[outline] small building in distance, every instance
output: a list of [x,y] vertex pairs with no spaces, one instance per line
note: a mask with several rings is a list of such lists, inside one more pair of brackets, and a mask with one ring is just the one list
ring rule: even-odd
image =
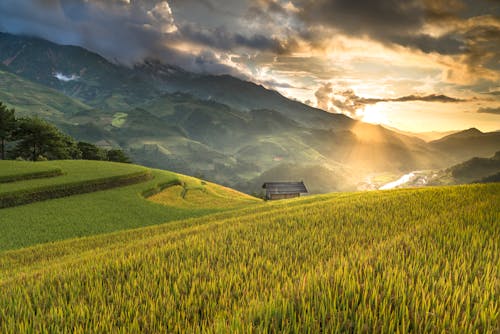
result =
[[308,192],[305,185],[303,181],[298,182],[267,182],[263,184],[262,188],[266,189],[266,200],[272,200],[285,199],[299,197],[301,193],[306,193]]

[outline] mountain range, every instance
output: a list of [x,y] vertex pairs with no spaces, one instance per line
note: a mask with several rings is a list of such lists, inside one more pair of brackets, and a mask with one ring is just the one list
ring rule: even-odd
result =
[[455,133],[429,143],[410,134],[355,120],[341,114],[333,114],[287,98],[277,92],[257,84],[226,75],[219,76],[195,73],[152,59],[130,66],[115,63],[80,47],[60,45],[37,38],[0,33],[0,100],[15,108],[20,115],[37,115],[53,122],[64,131],[78,139],[109,147],[119,147],[127,151],[135,162],[197,176],[248,192],[258,192],[264,180],[304,180],[312,192],[320,192],[355,189],[357,183],[366,173],[387,172],[402,173],[417,169],[437,169],[478,156],[489,156],[500,149],[500,132],[482,133],[477,128]]

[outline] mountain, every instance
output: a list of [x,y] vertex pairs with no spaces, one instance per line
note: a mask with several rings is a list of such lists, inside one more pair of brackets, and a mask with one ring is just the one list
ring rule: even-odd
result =
[[288,99],[275,91],[267,89],[262,86],[227,75],[197,75],[174,69],[157,61],[149,61],[136,65],[135,69],[150,75],[159,87],[169,92],[181,91],[186,92],[203,100],[214,100],[240,110],[266,109],[278,111],[308,127],[316,127],[328,129],[338,129],[352,126],[356,122],[343,114],[334,114]]
[[384,126],[384,127],[390,130],[407,136],[420,138],[421,139],[427,142],[435,140],[437,140],[446,136],[459,132],[458,130],[448,131],[442,131],[444,132],[439,131],[417,132],[404,131],[396,128],[385,125]]
[[37,38],[0,33],[0,61],[8,71],[27,79],[60,91],[66,95],[80,100],[96,108],[111,109],[129,108],[139,102],[145,101],[155,96],[157,91],[153,85],[146,78],[136,74],[132,69],[112,63],[98,55],[80,47],[59,45],[42,39]]
[[445,153],[455,163],[469,159],[473,157],[487,157],[492,155],[500,149],[500,132],[494,132],[484,133],[474,127],[470,129],[466,130],[449,135],[437,140],[429,142],[430,146]]
[[[453,158],[445,155],[441,149],[418,138],[401,134],[379,126],[360,122],[343,115],[329,113],[286,98],[278,93],[256,84],[225,75],[219,76],[190,73],[179,68],[151,60],[129,67],[111,62],[100,56],[79,47],[58,45],[38,38],[0,34],[0,59],[3,85],[2,97],[9,105],[16,107],[21,115],[38,113],[38,106],[51,103],[48,112],[39,115],[54,121],[64,131],[78,139],[109,147],[120,147],[128,152],[137,163],[198,176],[247,191],[254,191],[263,178],[275,178],[281,173],[282,177],[307,179],[306,175],[316,175],[312,188],[319,192],[347,189],[368,173],[386,171],[398,173],[419,169],[442,168],[450,165]],[[27,97],[21,101],[15,98],[23,94]]]
[[91,107],[80,101],[67,96],[58,91],[22,78],[16,75],[0,69],[0,100],[8,104],[16,107],[17,111],[25,115],[36,115],[45,117],[53,121],[59,121],[69,115],[92,109]]
[[215,100],[241,110],[270,109],[281,112],[307,126],[326,128],[337,128],[353,125],[353,120],[342,114],[332,114],[286,98],[275,91],[266,89],[262,86],[226,75],[217,76],[211,75],[201,75],[187,72],[179,68],[152,60],[148,60],[131,68],[110,62],[98,55],[80,47],[60,45],[38,38],[0,33],[0,61],[12,72],[25,78],[61,91],[67,95],[79,99],[96,108],[114,110],[134,107],[162,93],[186,92],[202,100]]
[[487,178],[495,174],[500,173],[500,151],[497,151],[493,157],[489,158],[483,158],[475,157],[462,163],[453,166],[446,170],[460,183],[464,183]]

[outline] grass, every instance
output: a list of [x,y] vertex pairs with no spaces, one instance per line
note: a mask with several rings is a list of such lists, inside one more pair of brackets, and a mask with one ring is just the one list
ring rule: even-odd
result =
[[239,208],[260,202],[257,198],[241,193],[232,189],[194,178],[185,176],[183,179],[183,184],[170,187],[150,197],[149,200],[156,203],[172,206],[178,208],[196,209],[202,207],[207,208],[220,209]]
[[[60,168],[44,164],[22,161],[0,160],[0,183],[11,182],[27,179],[48,177],[55,176],[62,174],[62,170]],[[0,185],[0,193],[2,190],[4,185]]]
[[[27,168],[48,169],[59,169],[63,171],[63,175],[55,178],[44,178],[8,183],[0,185],[0,194],[26,190],[39,189],[46,187],[57,185],[61,185],[92,180],[101,179],[122,175],[128,175],[147,170],[147,168],[131,164],[115,163],[100,161],[67,160],[63,161],[27,162],[11,161],[7,162],[7,170],[15,168],[17,164],[21,169],[30,164],[35,165]],[[0,161],[0,168],[2,175],[6,161]]]
[[[153,179],[143,183],[107,190],[61,198],[9,208],[0,209],[0,251],[25,247],[70,238],[81,237],[158,224],[170,221],[196,217],[232,208],[231,206],[221,207],[200,203],[195,206],[177,207],[175,203],[164,201],[161,205],[145,199],[143,195],[165,184],[187,180],[194,182],[192,178],[165,171],[149,169],[135,165],[90,161],[56,161],[52,162],[37,162],[41,166],[61,168],[65,174],[54,178],[22,181],[0,185],[0,195],[15,191],[28,191],[32,189],[46,189],[55,185],[67,185],[83,181],[129,174],[139,171],[151,171]],[[238,205],[242,203],[239,197],[249,199],[245,194],[237,193],[232,198]],[[208,200],[216,194],[209,194]],[[219,186],[211,185],[212,189]],[[228,197],[227,202],[232,202]],[[189,199],[183,201],[189,203]]]
[[257,205],[238,210],[151,227],[39,246],[0,254],[0,332],[13,332],[219,332],[470,332],[493,333],[499,331],[500,293],[500,184],[489,184],[439,188],[407,189],[378,192],[324,195]]

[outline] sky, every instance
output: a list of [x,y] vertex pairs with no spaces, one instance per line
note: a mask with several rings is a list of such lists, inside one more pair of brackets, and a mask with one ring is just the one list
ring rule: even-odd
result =
[[415,132],[455,130],[476,127],[484,131],[500,130],[500,0],[209,0],[1,0],[0,5],[0,31],[38,36],[61,44],[79,45],[104,56],[113,61],[130,65],[151,57],[196,72],[216,74],[229,74],[261,84],[286,96],[333,113],[343,113],[356,119]]

